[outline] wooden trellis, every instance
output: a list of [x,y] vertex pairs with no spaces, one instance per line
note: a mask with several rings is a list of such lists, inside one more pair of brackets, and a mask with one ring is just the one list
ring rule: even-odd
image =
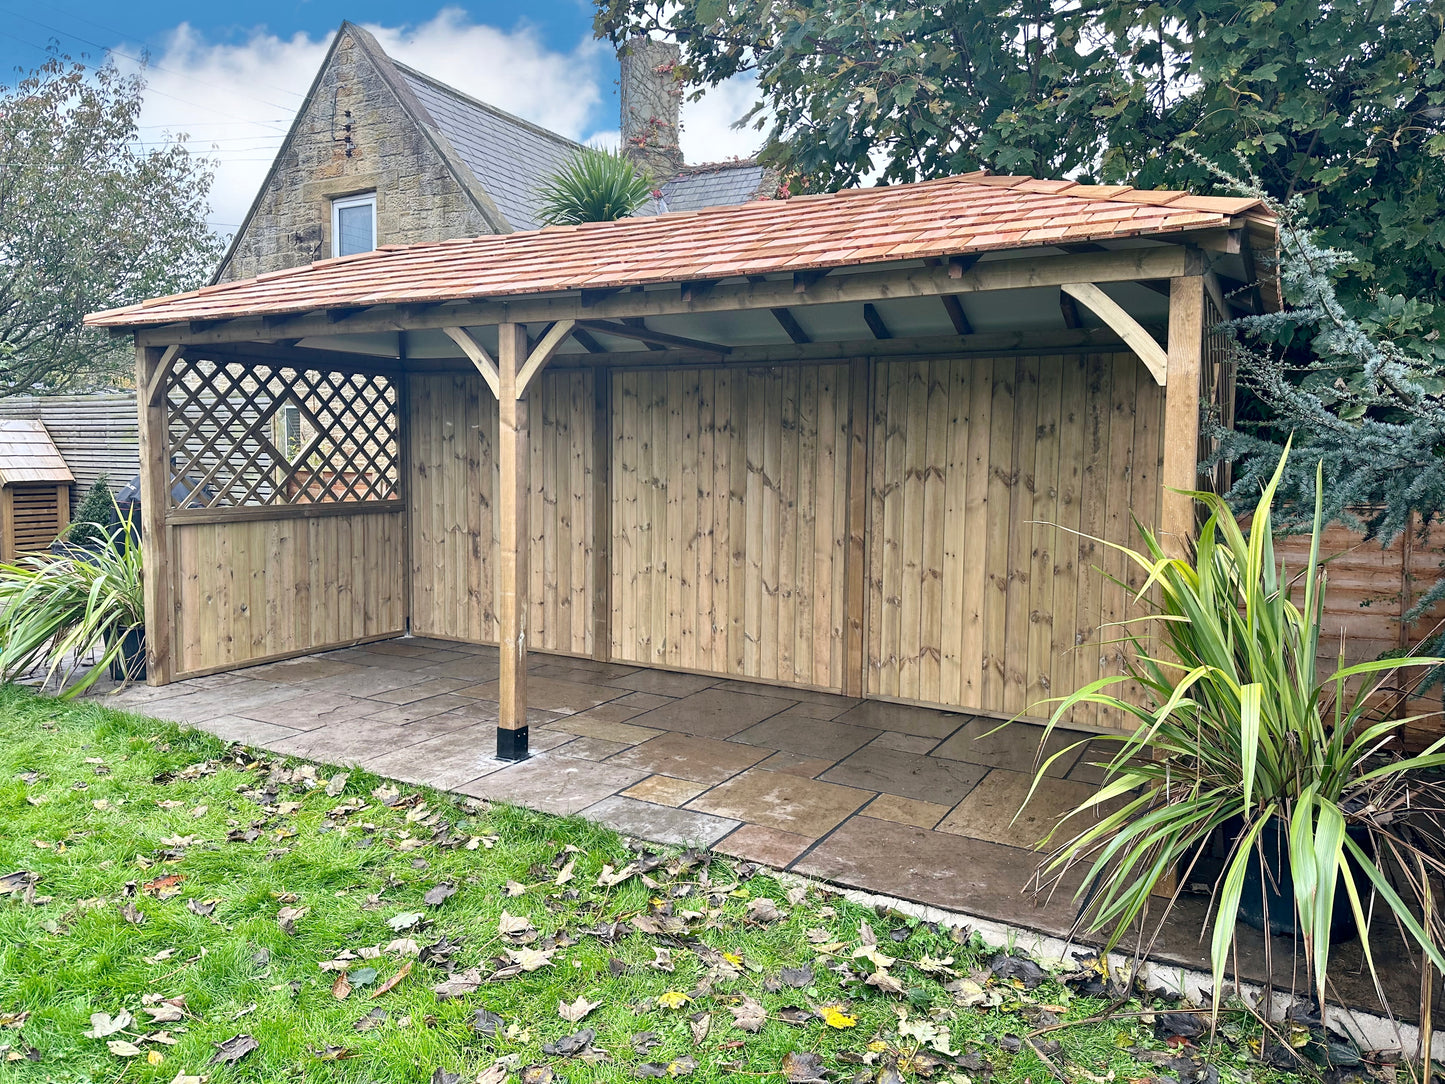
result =
[[[165,386],[166,423],[171,467],[170,508],[207,509],[394,500],[398,498],[400,465],[396,387],[386,374],[371,372],[342,373],[282,365],[225,363],[198,357],[177,359]],[[294,409],[300,436],[294,448],[277,432],[283,410]]]

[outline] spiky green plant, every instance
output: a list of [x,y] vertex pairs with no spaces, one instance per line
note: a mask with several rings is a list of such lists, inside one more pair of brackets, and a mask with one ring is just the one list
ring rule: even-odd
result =
[[[1222,826],[1239,825],[1211,897],[1211,956],[1217,1012],[1250,864],[1267,880],[1270,868],[1293,881],[1295,915],[1312,987],[1323,1004],[1329,979],[1330,928],[1338,890],[1345,893],[1381,1003],[1368,920],[1373,895],[1435,966],[1445,970],[1445,928],[1431,899],[1431,881],[1445,876],[1445,792],[1438,781],[1445,739],[1410,757],[1396,739],[1409,719],[1379,719],[1372,696],[1397,668],[1435,666],[1439,659],[1409,658],[1342,664],[1321,680],[1321,625],[1327,577],[1319,556],[1322,515],[1317,497],[1308,564],[1293,575],[1274,560],[1272,510],[1289,445],[1245,528],[1215,493],[1192,494],[1208,514],[1191,559],[1168,556],[1152,530],[1140,524],[1143,551],[1114,545],[1145,572],[1144,585],[1134,596],[1158,642],[1152,653],[1144,631],[1124,634],[1133,656],[1125,674],[1104,677],[1057,701],[1048,726],[1051,731],[1079,704],[1108,705],[1138,722],[1134,733],[1088,738],[1117,745],[1096,793],[1066,816],[1054,832],[1069,835],[1040,866],[1040,889],[1056,886],[1065,875],[1084,870],[1079,926],[1102,933],[1112,949],[1142,916],[1157,885],[1178,870],[1188,874]],[[1283,830],[1285,860],[1269,861],[1262,832],[1274,818]],[[1049,766],[1080,742],[1042,761],[1033,787],[1044,783]],[[1144,693],[1140,703],[1117,695],[1112,689],[1128,683]],[[1304,593],[1299,606],[1291,599],[1291,589]]]
[[632,217],[653,195],[653,180],[622,153],[585,147],[566,164],[546,179],[538,191],[539,217],[546,226],[611,221]]
[[126,517],[118,529],[103,530],[88,550],[74,549],[62,556],[30,555],[13,564],[0,565],[0,680],[10,681],[45,666],[47,684],[58,676],[64,698],[81,694],[122,657],[126,635],[144,627],[141,550],[137,535]]

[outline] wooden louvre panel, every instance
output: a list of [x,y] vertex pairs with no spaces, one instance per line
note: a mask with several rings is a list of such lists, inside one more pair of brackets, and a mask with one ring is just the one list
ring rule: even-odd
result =
[[[874,370],[870,500],[866,690],[870,695],[1005,714],[1048,715],[1047,700],[1120,668],[1120,650],[1100,625],[1133,615],[1124,586],[1137,584],[1138,571],[1096,538],[1135,544],[1131,512],[1147,523],[1158,521],[1163,391],[1133,354],[932,361],[879,361]],[[1086,707],[1072,716],[1077,722],[1117,725],[1123,722]]]
[[55,484],[17,485],[9,487],[13,504],[14,534],[14,549],[17,554],[43,551],[57,538],[66,521],[62,518],[59,501],[64,489],[58,489]]

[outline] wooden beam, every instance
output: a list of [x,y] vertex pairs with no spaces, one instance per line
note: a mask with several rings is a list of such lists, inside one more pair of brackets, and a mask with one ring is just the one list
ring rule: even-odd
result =
[[[396,308],[374,310],[346,321],[346,333],[436,329],[446,326],[488,326],[507,321],[542,322],[566,318],[582,320],[633,318],[688,313],[740,311],[785,306],[859,303],[889,298],[922,297],[1038,287],[1057,287],[1066,282],[1113,282],[1201,275],[1205,268],[1203,254],[1182,244],[1157,246],[1080,255],[1055,255],[985,261],[955,275],[956,263],[943,267],[920,266],[832,275],[797,292],[789,282],[772,280],[721,285],[693,302],[684,302],[677,287],[613,294],[584,311],[579,294],[444,304],[407,320]],[[192,336],[180,323],[135,331],[139,345],[165,345],[176,342],[198,345],[336,334],[339,328],[313,313],[303,313],[270,329],[262,328],[260,312]]]
[[887,340],[893,337],[891,332],[872,303],[864,303],[863,308],[863,318],[876,340]]
[[1249,291],[1248,297],[1254,313],[1259,314],[1264,312],[1263,296],[1258,274],[1257,262],[1253,246],[1246,232],[1242,234],[1240,253],[1245,281]]
[[1197,468],[1199,459],[1200,391],[1202,362],[1204,290],[1201,278],[1176,278],[1172,284],[1167,355],[1168,375],[1163,436],[1164,453],[1161,477],[1161,541],[1171,556],[1186,557],[1195,531],[1194,499],[1183,492],[1198,489]]
[[662,347],[675,347],[725,355],[731,353],[731,347],[656,331],[643,327],[597,320],[577,321],[584,330],[620,338],[635,340]]
[[518,373],[516,380],[515,394],[517,398],[523,398],[532,380],[548,362],[559,348],[571,335],[575,327],[575,322],[568,319],[559,321],[551,327],[527,356],[525,364]]
[[769,310],[793,343],[798,344],[805,344],[813,341],[801,327],[789,309],[785,307],[776,307]]
[[963,275],[973,268],[981,258],[981,254],[974,253],[972,254],[954,256],[949,258],[946,265],[949,277],[956,280],[962,279]]
[[717,286],[719,280],[713,279],[707,280],[693,280],[682,282],[680,289],[682,300],[689,302],[699,299]]
[[1151,235],[1151,240],[1173,244],[1188,245],[1209,251],[1227,254],[1240,254],[1243,234],[1243,229],[1218,228],[1213,229]]
[[1061,314],[1066,328],[1072,330],[1080,329],[1083,325],[1077,304],[1074,299],[1066,290],[1061,288],[1059,301]]
[[558,355],[551,364],[556,367],[618,366],[628,368],[644,368],[658,366],[780,364],[835,360],[855,356],[887,357],[918,356],[954,357],[1117,350],[1124,344],[1111,327],[1068,330],[975,333],[968,336],[945,335],[900,337],[889,340],[864,339],[736,347],[724,359],[707,351],[677,349],[654,353],[631,350],[594,354],[571,353]]
[[795,272],[793,276],[793,292],[801,294],[806,292],[819,283],[832,272],[833,268],[826,268]]
[[528,615],[528,502],[530,457],[527,401],[523,396],[524,385],[520,380],[522,366],[528,362],[525,327],[519,323],[505,323],[499,326],[499,419],[497,453],[498,471],[498,560],[497,577],[500,662],[497,758],[514,761],[527,757],[528,743],[526,673],[526,627]]
[[585,289],[580,290],[580,303],[582,308],[589,308],[606,299],[623,291],[625,287],[617,287]]
[[[165,521],[170,502],[170,453],[167,432],[167,407],[163,401],[152,403],[148,397],[138,402],[142,560],[145,571],[143,582],[148,685],[164,685],[173,680],[174,668],[173,645],[175,612],[172,602],[173,572],[170,563],[170,535]],[[162,362],[169,352],[152,347],[138,347],[136,354],[136,387],[151,390]]]
[[[639,317],[626,317],[620,322],[624,325],[630,328],[646,331],[647,330],[645,318]],[[644,340],[639,340],[645,342],[647,349],[651,351],[659,351],[665,349],[664,346],[652,341]]]
[[[1094,283],[1062,283],[1061,290],[1088,307],[1106,324],[1114,330],[1143,362],[1160,386],[1164,386],[1170,371],[1167,353],[1137,321]],[[1171,311],[1175,293],[1171,292]]]
[[1218,277],[1211,269],[1203,277],[1203,283],[1206,292],[1222,319],[1227,320],[1233,316],[1233,307],[1226,297]]
[[589,353],[605,353],[606,349],[589,333],[585,329],[574,327],[571,337]]
[[942,295],[941,302],[956,332],[961,336],[974,334],[974,330],[963,309],[959,298],[955,295]]
[[182,349],[179,345],[172,345],[163,351],[150,377],[150,381],[145,387],[145,404],[149,407],[154,407],[159,405],[164,395],[166,380],[170,374],[173,363],[180,354]]
[[482,344],[464,328],[455,326],[447,326],[441,330],[458,345],[480,373],[495,398],[500,399],[498,367],[497,363]]

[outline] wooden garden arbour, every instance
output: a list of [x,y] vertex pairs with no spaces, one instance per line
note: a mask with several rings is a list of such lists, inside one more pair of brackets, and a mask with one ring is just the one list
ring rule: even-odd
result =
[[[1205,360],[1204,338],[1222,314],[1268,306],[1251,254],[1273,244],[1273,224],[1250,200],[1206,201],[1164,193],[1158,201],[1196,213],[1195,228],[1129,232],[1119,248],[1077,239],[887,259],[710,268],[685,259],[641,282],[611,284],[591,264],[543,291],[511,292],[440,274],[429,294],[388,282],[389,260],[467,256],[445,244],[314,265],[287,294],[285,274],[94,317],[136,338],[142,441],[150,679],[155,682],[414,631],[500,645],[498,754],[526,755],[527,652],[542,650],[1008,714],[1085,672],[1068,658],[1107,613],[1070,543],[1037,542],[1041,517],[1127,539],[1129,511],[1143,511],[1177,547],[1193,534],[1193,505],[1173,490],[1196,487],[1202,399],[1231,397],[1230,374]],[[380,404],[360,433],[331,433],[303,464],[260,446],[283,393],[324,429],[359,388]],[[570,260],[606,264],[637,234],[650,251],[671,223],[659,220],[450,243],[457,246],[566,245]],[[1010,330],[974,330],[964,302],[979,297],[1056,300]],[[733,214],[790,216],[802,244],[813,210],[782,204],[668,217],[694,224]],[[1162,345],[1120,295],[1167,297]],[[205,445],[177,464],[176,437],[229,426],[239,435],[225,449]],[[953,333],[909,334],[909,321],[925,310],[947,317]],[[231,454],[248,500],[216,495]],[[256,585],[258,568],[298,585],[291,600]],[[196,501],[155,499],[187,471]],[[203,401],[231,422],[176,421]],[[1019,191],[1059,193],[1058,182],[1014,182]],[[1123,189],[1079,189],[1122,203]],[[210,300],[245,297],[245,307],[216,308]],[[764,320],[777,340],[757,343]]]

